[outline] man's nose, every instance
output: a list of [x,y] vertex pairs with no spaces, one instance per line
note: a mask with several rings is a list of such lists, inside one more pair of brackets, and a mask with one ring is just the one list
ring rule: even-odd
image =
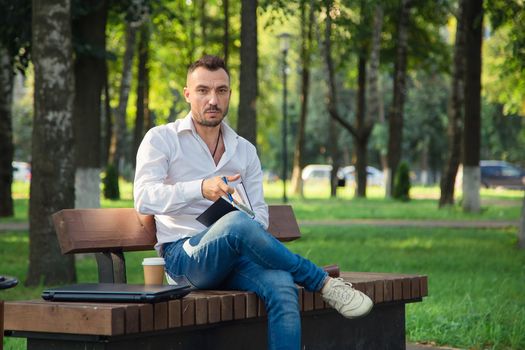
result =
[[216,105],[217,103],[217,93],[213,90],[210,91],[210,95],[209,104],[212,105]]

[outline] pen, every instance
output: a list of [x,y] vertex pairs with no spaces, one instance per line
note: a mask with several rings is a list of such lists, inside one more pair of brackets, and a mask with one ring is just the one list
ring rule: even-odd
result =
[[[228,199],[229,199],[232,204],[234,201],[232,196],[228,191],[227,193]],[[222,179],[224,182],[224,183],[228,185],[228,182],[226,177],[224,176],[223,175]]]

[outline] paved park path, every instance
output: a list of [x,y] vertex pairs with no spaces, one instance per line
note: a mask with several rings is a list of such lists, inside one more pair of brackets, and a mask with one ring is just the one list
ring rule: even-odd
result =
[[460,350],[460,349],[448,347],[438,347],[430,345],[418,344],[411,343],[407,343],[406,346],[406,350]]
[[480,220],[476,221],[466,220],[414,220],[392,219],[344,219],[340,220],[299,220],[299,226],[342,226],[363,225],[389,227],[425,227],[432,228],[436,227],[457,228],[495,228],[518,227],[520,221],[498,221]]

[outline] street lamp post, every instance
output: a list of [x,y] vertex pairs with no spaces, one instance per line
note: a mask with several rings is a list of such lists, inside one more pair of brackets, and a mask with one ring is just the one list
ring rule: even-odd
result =
[[282,58],[283,92],[282,111],[283,115],[282,124],[282,171],[283,193],[283,197],[282,199],[285,204],[288,201],[286,191],[287,169],[287,123],[287,70],[287,57],[289,46],[290,35],[291,34],[284,32],[279,35]]

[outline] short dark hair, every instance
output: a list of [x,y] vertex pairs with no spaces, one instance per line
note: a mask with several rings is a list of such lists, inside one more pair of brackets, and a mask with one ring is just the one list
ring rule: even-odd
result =
[[215,71],[219,69],[223,69],[227,73],[228,77],[230,76],[227,68],[223,59],[217,56],[211,55],[205,55],[190,65],[188,69],[188,75],[190,74],[198,68],[203,67],[211,71]]

